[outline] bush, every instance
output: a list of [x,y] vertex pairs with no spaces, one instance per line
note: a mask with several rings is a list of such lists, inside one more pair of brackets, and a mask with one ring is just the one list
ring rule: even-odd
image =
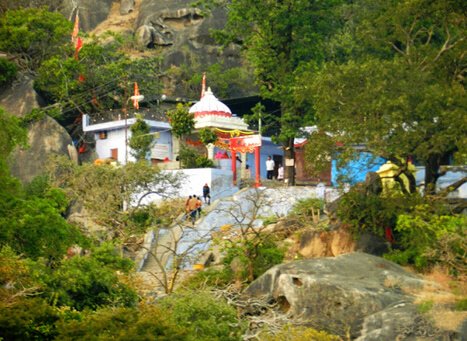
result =
[[59,319],[57,311],[40,298],[21,298],[13,304],[8,304],[8,302],[0,302],[0,340],[50,340],[54,339],[55,333],[54,323]]
[[194,290],[205,289],[211,287],[224,287],[231,283],[233,279],[231,272],[225,270],[221,270],[210,268],[203,271],[198,272],[192,276],[182,283],[182,287],[190,290]]
[[337,215],[343,223],[349,225],[353,233],[357,235],[363,232],[371,232],[382,237],[386,227],[394,227],[399,214],[410,212],[416,204],[420,203],[423,200],[417,193],[409,196],[396,195],[388,197],[381,197],[375,194],[367,193],[360,188],[354,187],[352,190],[342,196],[342,198],[339,202],[337,210]]
[[72,318],[64,318],[57,324],[58,340],[150,340],[171,341],[186,340],[186,330],[182,327],[168,314],[157,307],[149,306],[137,308],[110,308],[100,309],[95,312],[84,312],[77,315]]
[[0,87],[6,85],[10,83],[16,78],[17,70],[16,64],[12,62],[5,58],[0,58]]
[[52,273],[48,281],[49,287],[48,295],[56,301],[57,305],[62,306],[68,306],[78,310],[82,310],[86,308],[95,309],[104,306],[126,307],[134,305],[137,301],[137,295],[130,287],[121,281],[116,271],[124,271],[128,270],[130,261],[104,251],[96,251],[95,255],[81,257],[77,256],[64,261],[59,268]]
[[188,147],[182,146],[179,152],[179,157],[181,164],[183,168],[210,168],[214,167],[213,161],[202,155],[196,150],[192,148]]
[[462,215],[458,216],[450,215],[441,215],[437,212],[433,212],[432,206],[425,204],[415,206],[414,211],[408,214],[401,214],[397,219],[395,230],[399,235],[399,243],[403,250],[395,250],[384,256],[386,258],[401,264],[412,264],[419,270],[425,270],[438,263],[448,266],[453,274],[465,273],[466,269],[467,243],[465,228],[467,225],[467,217]]
[[224,301],[217,298],[206,292],[195,292],[188,291],[170,295],[160,301],[160,307],[170,315],[177,321],[178,325],[188,330],[190,335],[186,340],[200,341],[204,340],[208,341],[220,340],[224,341],[233,340],[240,340],[240,337],[243,333],[244,327],[237,318],[236,310]]
[[312,221],[314,223],[318,223],[320,215],[324,208],[324,202],[322,199],[314,198],[309,198],[307,199],[303,199],[298,201],[294,206],[291,211],[291,215],[296,217],[300,219],[304,223]]
[[[282,263],[284,256],[284,251],[277,246],[273,237],[269,236],[261,240],[246,240],[242,243],[232,244],[226,247],[227,253],[223,261],[225,267],[227,272],[232,279],[239,274],[234,274],[230,266],[230,265],[234,259],[240,260],[241,266],[241,280],[254,280],[260,276],[269,269],[275,265]],[[253,278],[250,278],[249,271],[251,265],[253,268]]]

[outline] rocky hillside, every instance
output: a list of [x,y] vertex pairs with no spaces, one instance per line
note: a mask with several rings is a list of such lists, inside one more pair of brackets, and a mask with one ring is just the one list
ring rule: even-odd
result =
[[[213,64],[220,64],[225,69],[242,66],[243,62],[240,56],[240,50],[238,46],[232,45],[222,49],[209,34],[212,29],[223,29],[226,19],[226,12],[222,9],[214,10],[211,15],[207,15],[197,8],[192,7],[192,0],[97,0],[64,0],[62,12],[66,17],[72,18],[79,11],[81,29],[92,34],[101,35],[107,31],[123,34],[134,38],[136,48],[129,52],[136,57],[162,55],[162,66],[167,72],[164,77],[165,93],[184,97],[188,95],[179,91],[180,78],[194,76],[189,72],[200,73]],[[243,89],[234,89],[228,97],[237,97],[245,95],[252,95],[250,86]],[[181,74],[180,68],[184,69],[185,73]]]

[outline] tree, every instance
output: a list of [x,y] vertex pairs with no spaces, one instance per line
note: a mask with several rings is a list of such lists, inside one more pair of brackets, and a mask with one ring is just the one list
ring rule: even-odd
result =
[[369,151],[376,155],[385,157],[400,166],[401,172],[407,172],[407,157],[412,156],[426,167],[425,182],[427,193],[432,193],[440,173],[440,163],[453,153],[462,150],[467,134],[465,114],[467,107],[463,78],[465,73],[466,24],[464,7],[455,1],[435,2],[422,0],[413,2],[395,1],[372,1],[360,0],[347,7],[345,28],[333,37],[334,61],[329,61],[318,73],[310,65],[310,71],[302,74],[301,89],[298,93],[298,100],[312,99],[316,114],[318,127],[332,136],[329,150],[339,151],[333,157],[342,158],[350,156],[354,144],[364,144]]
[[64,57],[71,52],[72,48],[70,40],[72,25],[63,15],[55,12],[50,12],[44,8],[28,8],[24,9],[9,10],[0,17],[0,50],[6,51],[19,57],[23,63],[23,66],[33,71],[37,69],[44,61],[54,56],[59,56]]
[[86,113],[95,118],[102,112],[113,109],[119,109],[126,104],[131,93],[134,82],[138,82],[140,91],[145,94],[146,101],[149,102],[159,96],[161,90],[160,73],[160,61],[159,57],[142,59],[131,59],[122,52],[123,43],[117,35],[112,41],[104,44],[96,36],[86,40],[79,54],[79,61],[70,54],[65,57],[55,56],[44,62],[38,71],[38,75],[34,83],[34,88],[50,103],[58,103],[63,107],[62,120],[73,119],[78,115]]
[[238,286],[240,281],[246,280],[251,282],[258,277],[270,267],[281,262],[283,258],[283,252],[275,246],[275,241],[272,230],[268,230],[262,223],[258,223],[262,210],[268,204],[268,200],[262,191],[256,189],[245,193],[242,199],[234,202],[229,206],[223,205],[215,209],[234,223],[225,225],[223,229],[228,231],[225,234],[221,234],[217,242],[221,245],[221,249],[226,253],[224,264],[231,267]]
[[[273,1],[264,1],[234,0],[222,2],[227,8],[228,20],[225,30],[217,35],[226,42],[236,42],[241,44],[247,59],[253,68],[256,81],[264,98],[279,102],[281,107],[281,114],[277,118],[280,125],[280,132],[275,138],[283,144],[286,159],[295,159],[294,139],[297,135],[300,127],[312,121],[313,113],[294,99],[293,95],[296,89],[296,75],[300,72],[302,64],[311,61],[318,64],[323,61],[323,45],[329,35],[340,26],[333,11],[342,1],[338,0],[328,1],[299,1],[295,0]],[[285,169],[285,177],[290,184],[294,184],[294,166],[289,164]],[[209,6],[220,1],[205,1]]]
[[150,133],[150,127],[143,118],[139,115],[136,116],[136,121],[130,128],[132,135],[129,141],[129,146],[132,150],[132,154],[136,159],[138,161],[145,160],[149,153],[153,144],[154,140],[154,135]]
[[[108,237],[120,238],[123,244],[131,233],[143,233],[150,223],[144,222],[142,227],[138,218],[145,206],[144,201],[148,196],[155,194],[163,198],[167,198],[173,195],[178,189],[180,185],[180,179],[172,174],[164,173],[144,162],[131,163],[118,167],[107,165],[98,166],[90,164],[76,165],[66,159],[58,158],[51,164],[49,171],[54,184],[64,188],[73,199],[78,200],[83,204],[94,221],[108,229]],[[124,207],[125,202],[129,207]]]
[[[167,116],[169,120],[171,127],[171,132],[179,139],[181,147],[182,152],[185,146],[184,140],[186,136],[190,134],[193,130],[195,125],[194,116],[193,114],[189,113],[188,106],[178,103],[176,108],[172,110],[167,112]],[[179,155],[180,162],[181,166],[183,163],[182,156],[184,155]]]

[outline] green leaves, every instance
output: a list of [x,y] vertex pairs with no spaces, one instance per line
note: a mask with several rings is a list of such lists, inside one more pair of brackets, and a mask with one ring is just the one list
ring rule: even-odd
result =
[[188,106],[178,103],[175,109],[167,112],[167,116],[169,120],[171,126],[172,132],[176,137],[181,138],[185,136],[190,134],[194,128],[195,123],[193,114],[189,113]]
[[129,141],[129,146],[132,150],[132,154],[138,161],[145,160],[153,144],[154,140],[154,136],[150,132],[150,127],[141,116],[137,116],[136,121],[130,128],[132,135]]
[[0,49],[19,56],[24,59],[30,68],[36,69],[40,66],[42,62],[53,56],[60,55],[63,57],[65,53],[71,50],[70,40],[72,24],[64,17],[60,13],[49,12],[46,8],[36,9],[28,9],[10,10],[0,17]]

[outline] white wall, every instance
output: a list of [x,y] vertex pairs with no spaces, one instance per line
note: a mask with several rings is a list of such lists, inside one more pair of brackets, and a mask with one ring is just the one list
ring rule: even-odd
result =
[[[175,197],[180,198],[187,198],[191,195],[195,195],[202,198],[203,192],[203,187],[206,183],[210,186],[211,201],[221,198],[231,196],[239,190],[238,186],[233,186],[232,181],[232,171],[212,168],[201,168],[197,169],[167,170],[161,171],[173,174],[181,174],[184,179],[180,190]],[[159,201],[161,198],[157,195],[152,195],[145,197],[142,203],[146,204]]]
[[[111,149],[118,148],[118,161],[121,163],[125,163],[125,129],[119,129],[117,130],[111,130],[107,131],[107,139],[100,139],[98,133],[94,134],[96,142],[96,152],[99,158],[111,158]],[[128,161],[134,161],[134,159],[131,155],[130,148],[128,148]],[[128,128],[128,140],[131,136],[131,132]]]

